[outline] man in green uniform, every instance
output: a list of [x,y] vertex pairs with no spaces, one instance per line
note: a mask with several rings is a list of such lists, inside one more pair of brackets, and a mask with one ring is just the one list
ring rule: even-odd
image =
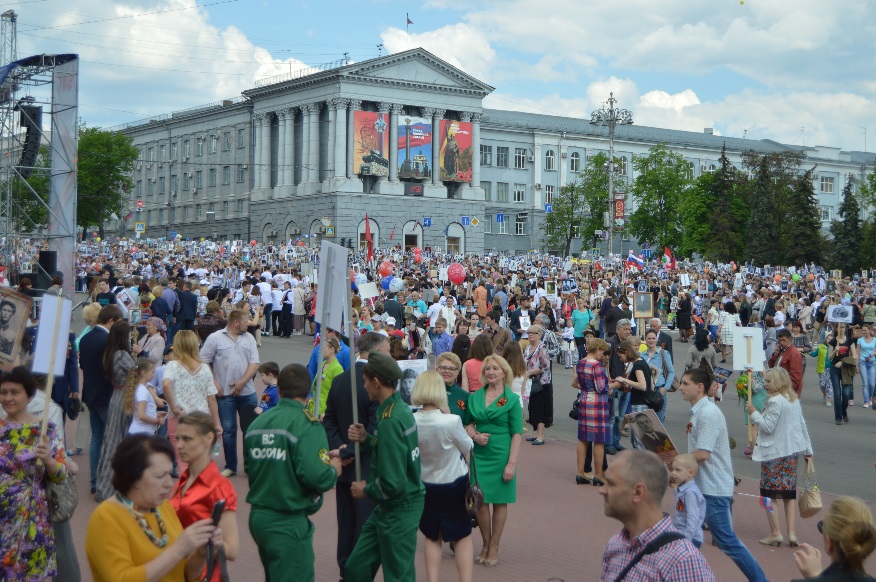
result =
[[469,396],[468,392],[460,387],[456,382],[457,377],[461,369],[461,363],[459,357],[455,354],[451,352],[445,352],[436,357],[435,368],[444,380],[447,393],[449,413],[458,415],[463,422],[465,421],[465,412]]
[[371,454],[371,473],[368,481],[352,482],[351,491],[354,498],[370,497],[377,505],[365,524],[355,547],[346,564],[345,573],[346,582],[372,581],[382,564],[385,582],[416,582],[414,560],[416,553],[417,531],[424,504],[424,487],[420,478],[420,465],[417,428],[412,413],[395,389],[396,383],[402,376],[402,372],[395,360],[387,355],[372,351],[363,370],[365,388],[370,399],[379,402],[374,435],[368,435],[361,424],[351,425],[348,432],[349,440],[362,443],[362,447]]
[[323,493],[333,487],[341,470],[340,458],[330,458],[326,433],[318,419],[303,408],[310,389],[310,377],[306,368],[298,363],[285,366],[278,377],[279,403],[275,408],[260,416],[250,425],[244,440],[244,462],[250,488],[246,501],[252,505],[249,521],[250,532],[257,545],[267,582],[298,581],[311,581],[315,580],[313,541],[314,525],[307,517],[319,510],[323,502]]

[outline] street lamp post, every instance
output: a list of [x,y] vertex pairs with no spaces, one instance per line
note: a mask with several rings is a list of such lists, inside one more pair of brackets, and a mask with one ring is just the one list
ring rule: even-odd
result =
[[608,106],[592,112],[590,124],[607,126],[609,135],[608,187],[609,191],[608,238],[608,252],[610,257],[613,250],[614,222],[615,224],[614,209],[614,133],[617,125],[629,125],[633,123],[632,114],[630,110],[615,108],[617,101],[611,92],[608,102]]

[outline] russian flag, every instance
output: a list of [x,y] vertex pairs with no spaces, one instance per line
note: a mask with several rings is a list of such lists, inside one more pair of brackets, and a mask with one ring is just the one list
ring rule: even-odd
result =
[[631,252],[630,253],[627,258],[627,262],[628,266],[639,268],[645,267],[643,260],[637,257]]

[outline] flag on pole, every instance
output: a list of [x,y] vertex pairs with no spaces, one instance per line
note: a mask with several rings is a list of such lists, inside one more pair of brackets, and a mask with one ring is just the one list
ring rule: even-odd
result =
[[133,213],[128,213],[124,218],[125,221],[129,220],[133,215]]
[[407,25],[410,25],[415,23],[409,18],[409,14],[407,13],[406,12],[406,17]]
[[635,256],[631,251],[627,258],[627,261],[626,261],[628,268],[643,268],[644,264],[643,260]]
[[664,268],[669,269],[676,269],[676,260],[669,246],[664,245],[663,254],[662,260]]
[[392,241],[393,239],[396,226],[397,225],[394,225],[389,238],[389,241]]
[[366,224],[365,227],[365,236],[367,247],[367,260],[371,262],[374,258],[373,245],[370,226],[370,221],[366,212],[365,219]]

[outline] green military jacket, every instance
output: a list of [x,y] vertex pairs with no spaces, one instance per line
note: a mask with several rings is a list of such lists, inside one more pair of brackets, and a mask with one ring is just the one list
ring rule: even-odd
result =
[[363,446],[371,455],[371,471],[365,491],[368,496],[383,507],[391,506],[424,494],[425,489],[420,478],[420,464],[417,427],[412,412],[397,391],[377,407],[375,433],[367,436]]
[[323,493],[335,486],[337,475],[335,469],[330,465],[327,439],[325,431],[318,419],[304,409],[304,405],[296,400],[281,398],[277,406],[261,415],[251,424],[244,438],[244,465],[248,478],[250,489],[246,499],[251,505],[280,512],[310,515],[319,510],[323,502]]
[[455,383],[449,386],[446,386],[449,411],[452,413],[457,415],[464,422],[467,403],[470,394]]

